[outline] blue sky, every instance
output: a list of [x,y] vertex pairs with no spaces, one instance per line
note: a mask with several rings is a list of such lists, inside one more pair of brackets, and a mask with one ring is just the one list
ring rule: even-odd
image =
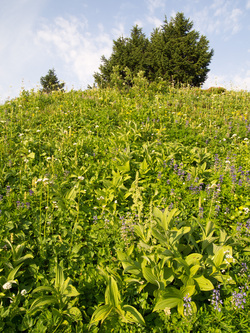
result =
[[99,69],[101,55],[108,57],[112,51],[113,40],[121,36],[129,36],[131,28],[137,23],[142,28],[144,33],[149,37],[154,28],[161,26],[166,16],[168,20],[180,11],[194,23],[194,28],[207,37],[210,43],[210,47],[214,49],[214,55],[211,62],[209,76],[203,87],[218,86],[223,86],[229,89],[239,89],[250,90],[250,0],[118,0],[1,0],[0,23],[0,101],[18,96],[22,88],[26,89],[39,88],[40,77],[46,75],[50,68],[54,68],[59,79],[65,82],[67,89],[85,89],[87,85],[93,83],[93,73]]

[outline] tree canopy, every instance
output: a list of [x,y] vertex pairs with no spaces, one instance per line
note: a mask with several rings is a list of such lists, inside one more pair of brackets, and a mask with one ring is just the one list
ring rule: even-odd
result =
[[42,86],[42,91],[48,93],[58,90],[63,90],[65,83],[60,83],[58,79],[54,69],[51,69],[47,72],[49,73],[45,76],[40,78],[40,82]]
[[149,40],[137,25],[133,27],[129,38],[120,37],[115,41],[113,41],[113,51],[111,55],[108,59],[103,56],[101,60],[102,63],[99,68],[99,72],[94,74],[95,83],[99,86],[103,86],[112,85],[112,75],[113,71],[119,69],[119,74],[124,80],[124,84],[132,85],[132,81],[127,79],[126,72],[126,67],[131,72],[132,76],[136,76],[140,71],[144,71],[144,75],[150,82],[162,79],[177,84],[186,84],[199,87],[205,82],[209,71],[208,66],[214,53],[213,49],[209,50],[209,42],[206,37],[193,30],[193,22],[185,18],[183,13],[177,13],[175,17],[168,22],[166,17],[161,27],[153,31]]

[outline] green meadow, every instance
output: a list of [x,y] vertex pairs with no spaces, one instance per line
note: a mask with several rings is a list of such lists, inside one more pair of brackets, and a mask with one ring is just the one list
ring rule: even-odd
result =
[[0,105],[0,332],[183,332],[249,332],[250,230],[250,93],[242,91],[226,91],[222,89],[176,88],[163,82],[150,84],[139,78],[131,89],[122,88],[90,89],[84,91],[54,92],[50,94],[23,90],[19,97]]

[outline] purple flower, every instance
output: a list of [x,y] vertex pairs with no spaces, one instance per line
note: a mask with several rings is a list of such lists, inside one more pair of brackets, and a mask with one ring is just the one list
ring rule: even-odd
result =
[[184,305],[184,315],[187,316],[191,315],[192,313],[191,300],[191,296],[190,298],[188,293],[185,297],[183,297],[184,302],[183,307]]
[[199,207],[199,217],[202,218],[203,218],[203,214],[204,210],[203,207]]
[[232,293],[232,303],[235,309],[244,309],[244,305],[242,304],[246,303],[246,298],[245,300],[246,294],[245,290],[244,292],[244,287],[239,287],[239,292],[236,292],[236,291]]
[[31,197],[34,193],[30,188],[29,190],[29,194]]
[[220,312],[221,310],[221,306],[223,303],[223,302],[220,298],[220,285],[218,285],[218,289],[214,289],[213,291],[211,303],[213,305],[214,309]]

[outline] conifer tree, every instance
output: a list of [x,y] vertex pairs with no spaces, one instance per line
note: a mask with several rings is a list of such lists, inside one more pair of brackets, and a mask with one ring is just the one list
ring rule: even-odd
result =
[[[142,33],[142,29],[137,26],[134,26],[131,31],[131,34],[129,38],[120,37],[115,41],[113,41],[113,51],[109,59],[108,59],[103,56],[101,59],[102,63],[99,68],[100,73],[95,73],[94,76],[95,82],[100,86],[106,86],[111,84],[111,75],[113,71],[114,67],[119,66],[120,71],[120,75],[125,79],[126,75],[126,66],[133,74],[137,74],[140,70],[146,71],[147,69],[145,64],[145,60],[147,56],[147,51],[149,42],[144,33]],[[126,84],[131,85],[131,82],[126,82]]]
[[113,51],[109,59],[102,57],[102,63],[99,68],[100,72],[94,74],[94,79],[98,86],[104,87],[108,85],[112,85],[112,71],[119,69],[119,74],[124,80],[124,84],[131,85],[132,81],[127,79],[126,74],[126,68],[128,68],[134,78],[142,70],[145,76],[150,82],[159,80],[160,78],[166,81],[177,84],[188,84],[192,86],[201,86],[205,81],[209,71],[208,66],[213,55],[213,50],[209,50],[209,42],[205,36],[200,36],[199,32],[192,30],[193,23],[184,17],[184,13],[177,13],[176,17],[171,19],[169,23],[166,17],[163,24],[160,28],[154,30],[149,40],[138,26],[132,27],[130,38],[125,38],[121,37],[114,41]]
[[63,90],[65,83],[60,83],[57,77],[54,69],[51,69],[47,72],[49,73],[45,76],[40,78],[40,82],[42,86],[42,91],[48,93],[58,90]]
[[205,81],[209,71],[208,66],[213,55],[213,50],[209,51],[209,43],[205,36],[200,37],[199,32],[192,30],[193,24],[192,22],[185,18],[183,13],[177,13],[176,17],[171,19],[168,24],[166,17],[161,29],[157,29],[152,33],[149,54],[150,55],[151,71],[148,76],[150,80],[155,81],[159,76],[165,80],[176,83],[190,84],[192,86],[201,86]]

